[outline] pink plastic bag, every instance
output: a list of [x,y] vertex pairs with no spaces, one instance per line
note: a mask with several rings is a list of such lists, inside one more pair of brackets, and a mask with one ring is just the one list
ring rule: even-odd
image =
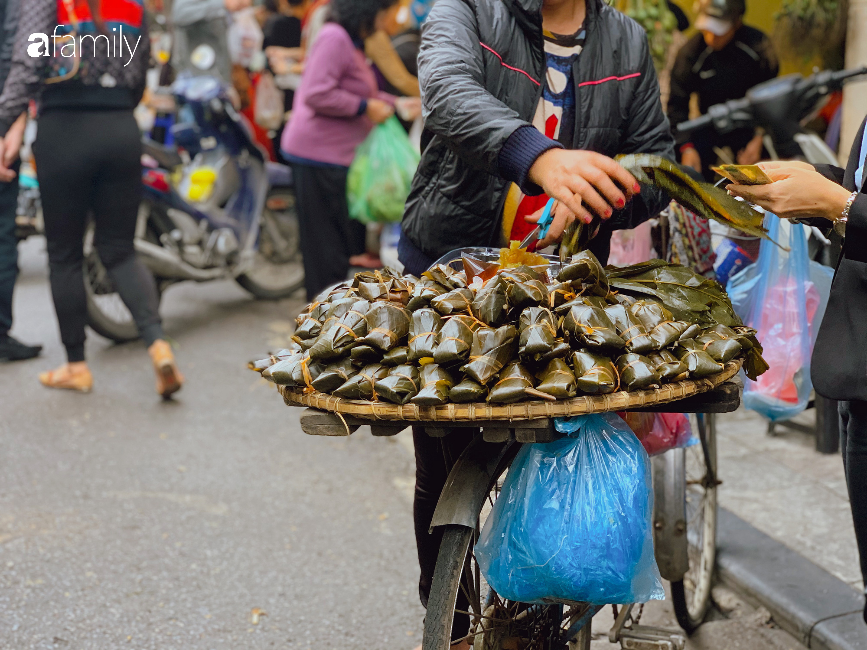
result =
[[656,253],[653,248],[650,222],[645,222],[631,230],[616,230],[612,235],[610,253],[608,263],[619,267],[641,263],[657,257]]
[[619,413],[620,417],[624,419],[641,442],[648,454],[652,456],[661,454],[671,449],[688,447],[695,444],[690,424],[687,416],[681,413],[664,413],[658,414],[636,413]]

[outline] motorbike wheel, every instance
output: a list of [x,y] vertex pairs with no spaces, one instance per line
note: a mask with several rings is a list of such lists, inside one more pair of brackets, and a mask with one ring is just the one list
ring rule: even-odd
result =
[[252,268],[247,272],[237,277],[238,284],[257,298],[265,300],[275,300],[287,298],[304,286],[304,274],[300,249],[300,237],[294,190],[281,188],[273,191],[269,194],[262,217],[258,248]]
[[[93,244],[94,229],[91,223],[86,233],[84,243],[84,280],[87,302],[87,322],[90,328],[100,335],[117,343],[131,342],[140,338],[139,332],[131,314],[117,292],[116,288],[101,261]],[[157,282],[158,298],[161,298],[161,284]]]

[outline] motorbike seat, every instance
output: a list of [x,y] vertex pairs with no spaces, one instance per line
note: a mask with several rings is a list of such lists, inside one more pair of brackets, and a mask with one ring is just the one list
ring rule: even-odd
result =
[[267,171],[270,184],[272,188],[278,187],[289,188],[293,187],[293,180],[291,168],[283,164],[271,162],[267,162]]
[[183,164],[183,160],[175,148],[160,144],[148,138],[143,138],[143,153],[152,157],[157,163],[161,167],[168,170],[171,170]]

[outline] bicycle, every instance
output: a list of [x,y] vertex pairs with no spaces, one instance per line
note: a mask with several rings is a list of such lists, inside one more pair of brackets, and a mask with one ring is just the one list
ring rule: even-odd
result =
[[[589,650],[592,619],[602,606],[562,601],[540,606],[504,601],[485,583],[472,551],[502,484],[502,478],[523,443],[551,442],[559,437],[549,420],[540,420],[485,426],[454,464],[430,528],[445,527],[433,580],[424,629],[423,650],[443,650],[462,640],[471,640],[475,650],[516,647],[526,650]],[[700,443],[688,449],[675,449],[653,460],[655,500],[654,539],[661,575],[672,583],[672,596],[678,621],[686,632],[691,632],[702,623],[708,607],[715,556],[717,470],[714,413],[735,411],[740,400],[736,386],[727,384],[717,391],[647,410],[685,412],[703,410],[693,416]],[[671,631],[639,625],[637,620],[630,626],[631,604],[624,604],[608,637],[613,642],[620,641],[623,648],[654,648],[676,650],[683,648],[683,636]],[[447,435],[448,430],[433,429],[434,436]],[[461,625],[461,633],[454,633],[454,625]]]

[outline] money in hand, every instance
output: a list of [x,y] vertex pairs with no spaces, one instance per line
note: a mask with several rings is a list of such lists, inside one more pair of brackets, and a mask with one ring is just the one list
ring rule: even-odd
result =
[[712,167],[713,171],[737,184],[744,185],[760,185],[769,184],[773,182],[771,178],[757,165],[730,165],[726,164],[718,167]]

